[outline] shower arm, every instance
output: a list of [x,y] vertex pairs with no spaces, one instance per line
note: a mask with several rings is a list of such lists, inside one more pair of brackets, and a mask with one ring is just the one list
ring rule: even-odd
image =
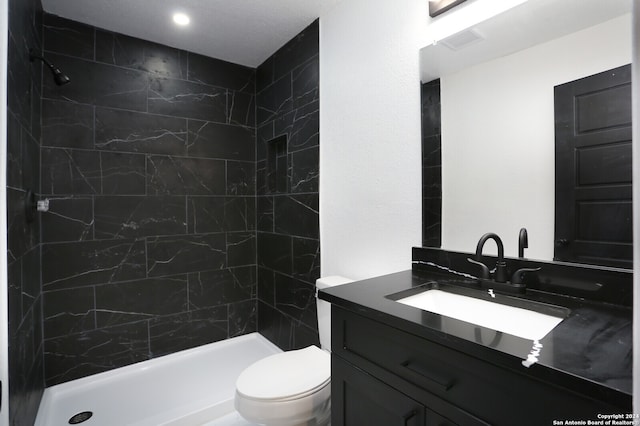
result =
[[48,66],[51,70],[55,69],[54,65],[42,56],[36,54],[34,49],[30,49],[29,52],[29,56],[30,62],[34,62],[37,59],[41,60],[44,64]]
[[56,85],[61,86],[66,84],[70,82],[69,77],[63,73],[60,69],[56,67],[50,62],[42,56],[36,54],[35,49],[29,49],[29,56],[30,62],[34,62],[37,59],[42,61],[49,68],[53,75]]

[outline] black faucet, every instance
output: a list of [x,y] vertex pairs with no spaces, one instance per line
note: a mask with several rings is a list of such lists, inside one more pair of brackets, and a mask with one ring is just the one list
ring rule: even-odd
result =
[[487,240],[492,239],[496,242],[497,247],[498,251],[498,259],[496,263],[496,268],[494,274],[494,281],[499,283],[503,283],[507,281],[506,263],[504,259],[504,247],[502,241],[498,235],[494,233],[485,233],[480,239],[477,245],[476,252],[476,261],[480,263],[481,262],[482,254],[483,247]]
[[[479,276],[479,282],[482,287],[489,288],[494,288],[499,291],[504,291],[510,293],[525,293],[526,286],[523,282],[523,275],[528,272],[534,272],[540,270],[540,268],[520,268],[512,275],[510,283],[507,279],[507,274],[506,262],[504,258],[504,247],[502,241],[498,235],[494,233],[486,233],[480,239],[477,245],[475,259],[467,258],[469,262],[479,266],[481,269]],[[496,264],[493,280],[491,280],[489,268],[481,262],[482,252],[485,242],[492,238],[496,243],[498,251],[498,258]],[[527,236],[526,229],[522,228],[519,237],[519,251],[522,252],[527,245]]]
[[518,254],[519,258],[524,258],[524,249],[529,247],[528,246],[528,236],[526,228],[521,228],[519,232],[518,245]]

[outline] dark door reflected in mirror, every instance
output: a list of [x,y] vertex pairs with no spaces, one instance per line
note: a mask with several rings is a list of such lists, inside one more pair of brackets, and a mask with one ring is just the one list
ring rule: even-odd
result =
[[[631,4],[630,0],[613,0],[605,10],[597,0],[547,0],[543,2],[526,2],[470,29],[484,37],[480,42],[455,51],[448,48],[445,42],[427,46],[420,51],[421,73],[423,214],[423,245],[470,253],[481,234],[496,231],[505,241],[505,254],[516,257],[518,229],[525,226],[529,232],[528,258],[548,261],[554,260],[631,269],[631,116],[630,112]],[[457,13],[457,8],[447,14],[447,20]],[[609,75],[608,83],[600,84],[604,75]],[[540,30],[540,22],[545,22],[545,31]]]
[[632,220],[632,157],[631,64],[554,87],[555,89],[555,137],[556,141],[555,194],[555,225],[554,260],[570,262],[594,264],[633,269]]

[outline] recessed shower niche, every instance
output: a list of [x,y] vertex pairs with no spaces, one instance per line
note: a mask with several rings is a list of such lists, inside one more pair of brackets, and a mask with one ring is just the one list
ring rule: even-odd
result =
[[267,182],[269,193],[288,193],[288,172],[290,163],[287,146],[288,144],[288,139],[286,133],[270,140],[267,145],[268,152],[267,167]]

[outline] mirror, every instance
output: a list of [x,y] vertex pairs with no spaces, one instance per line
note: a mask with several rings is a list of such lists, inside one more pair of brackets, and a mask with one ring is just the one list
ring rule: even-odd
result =
[[[506,256],[518,256],[518,229],[527,227],[529,239],[525,257],[549,261],[554,259],[555,165],[554,86],[562,84],[631,63],[632,47],[631,16],[631,0],[528,0],[498,15],[442,39],[434,35],[435,43],[420,50],[423,109],[423,245],[437,246],[439,225],[441,229],[441,247],[448,250],[473,252],[480,236],[487,232],[495,232],[503,239]],[[440,17],[441,22],[432,21],[432,28],[455,27],[456,13],[466,7],[465,3]]]

